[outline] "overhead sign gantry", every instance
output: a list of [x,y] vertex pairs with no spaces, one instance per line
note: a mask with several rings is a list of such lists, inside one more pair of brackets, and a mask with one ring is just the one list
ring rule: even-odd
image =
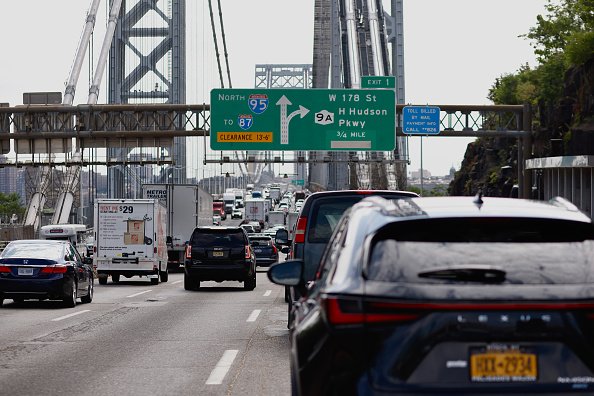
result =
[[395,148],[395,98],[393,90],[361,89],[213,89],[211,93],[211,127],[210,140],[212,150],[358,150],[389,151]]

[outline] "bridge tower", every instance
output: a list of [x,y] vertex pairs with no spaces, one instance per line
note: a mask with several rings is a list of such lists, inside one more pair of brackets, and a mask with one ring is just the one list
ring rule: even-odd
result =
[[[123,0],[114,37],[111,46],[109,60],[108,95],[108,104],[155,103],[182,104],[186,102],[186,55],[185,51],[186,41],[185,32],[186,0]],[[186,183],[186,144],[185,137],[175,137],[171,155],[175,166],[170,166],[162,176],[162,182],[175,183]],[[108,168],[109,192],[110,197],[125,197],[124,187],[128,180],[142,181],[135,175],[130,175],[131,170],[119,165]],[[124,152],[112,152],[113,156],[128,156],[128,151]]]

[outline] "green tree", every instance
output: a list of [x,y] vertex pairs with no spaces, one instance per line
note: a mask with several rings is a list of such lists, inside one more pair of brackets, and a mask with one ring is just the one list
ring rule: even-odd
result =
[[0,217],[3,223],[9,223],[11,218],[13,214],[17,215],[19,220],[22,220],[25,211],[25,207],[20,204],[20,199],[19,195],[15,193],[9,194],[0,193]]

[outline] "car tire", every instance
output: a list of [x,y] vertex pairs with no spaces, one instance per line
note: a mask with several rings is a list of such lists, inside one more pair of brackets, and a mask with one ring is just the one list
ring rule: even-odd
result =
[[93,299],[94,289],[94,280],[95,279],[91,278],[88,287],[86,296],[81,297],[81,302],[84,303],[91,303]]
[[120,281],[120,274],[113,274],[111,275],[112,277],[112,282],[115,283],[119,283]]
[[102,285],[106,285],[107,283],[108,278],[107,275],[99,275],[98,278],[99,284]]
[[165,271],[161,271],[160,274],[161,283],[162,282],[168,282],[168,271],[166,268]]
[[73,280],[70,285],[70,289],[67,295],[64,295],[63,299],[63,303],[64,307],[70,308],[74,308],[76,306],[77,294],[77,286],[75,282]]
[[0,298],[0,308],[2,308],[3,304],[4,298]]
[[253,290],[256,288],[256,271],[254,271],[253,276],[252,276],[244,281],[244,290],[252,291]]
[[189,275],[185,274],[184,275],[184,289],[190,291],[194,290],[195,284],[194,286],[194,281]]

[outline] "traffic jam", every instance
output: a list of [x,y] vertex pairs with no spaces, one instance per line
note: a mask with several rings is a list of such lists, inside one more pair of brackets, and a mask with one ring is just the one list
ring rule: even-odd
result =
[[[275,298],[276,305],[265,305],[257,309],[241,308],[250,324],[265,319],[275,322],[261,330],[286,340],[281,361],[286,372],[280,389],[261,388],[260,392],[301,395],[354,394],[408,395],[417,394],[594,394],[594,227],[590,218],[563,197],[540,201],[482,196],[480,192],[474,197],[421,197],[410,191],[374,190],[310,191],[280,183],[229,189],[218,196],[207,196],[195,185],[147,185],[142,199],[97,199],[94,210],[94,230],[74,223],[41,227],[38,239],[15,240],[6,245],[0,255],[0,318],[6,320],[20,312],[58,310],[62,319],[93,314],[95,295],[135,286],[139,292],[119,297],[145,299],[133,304],[128,302],[117,306],[139,309],[145,304],[167,304],[171,299],[191,296],[194,305],[184,301],[184,312],[206,309],[199,298],[216,305],[210,316],[219,315],[223,302],[234,304],[258,295]],[[243,349],[227,349],[202,386],[225,383]],[[167,284],[177,287],[150,298],[158,289],[138,289]],[[0,356],[7,356],[8,349],[0,346]]]

